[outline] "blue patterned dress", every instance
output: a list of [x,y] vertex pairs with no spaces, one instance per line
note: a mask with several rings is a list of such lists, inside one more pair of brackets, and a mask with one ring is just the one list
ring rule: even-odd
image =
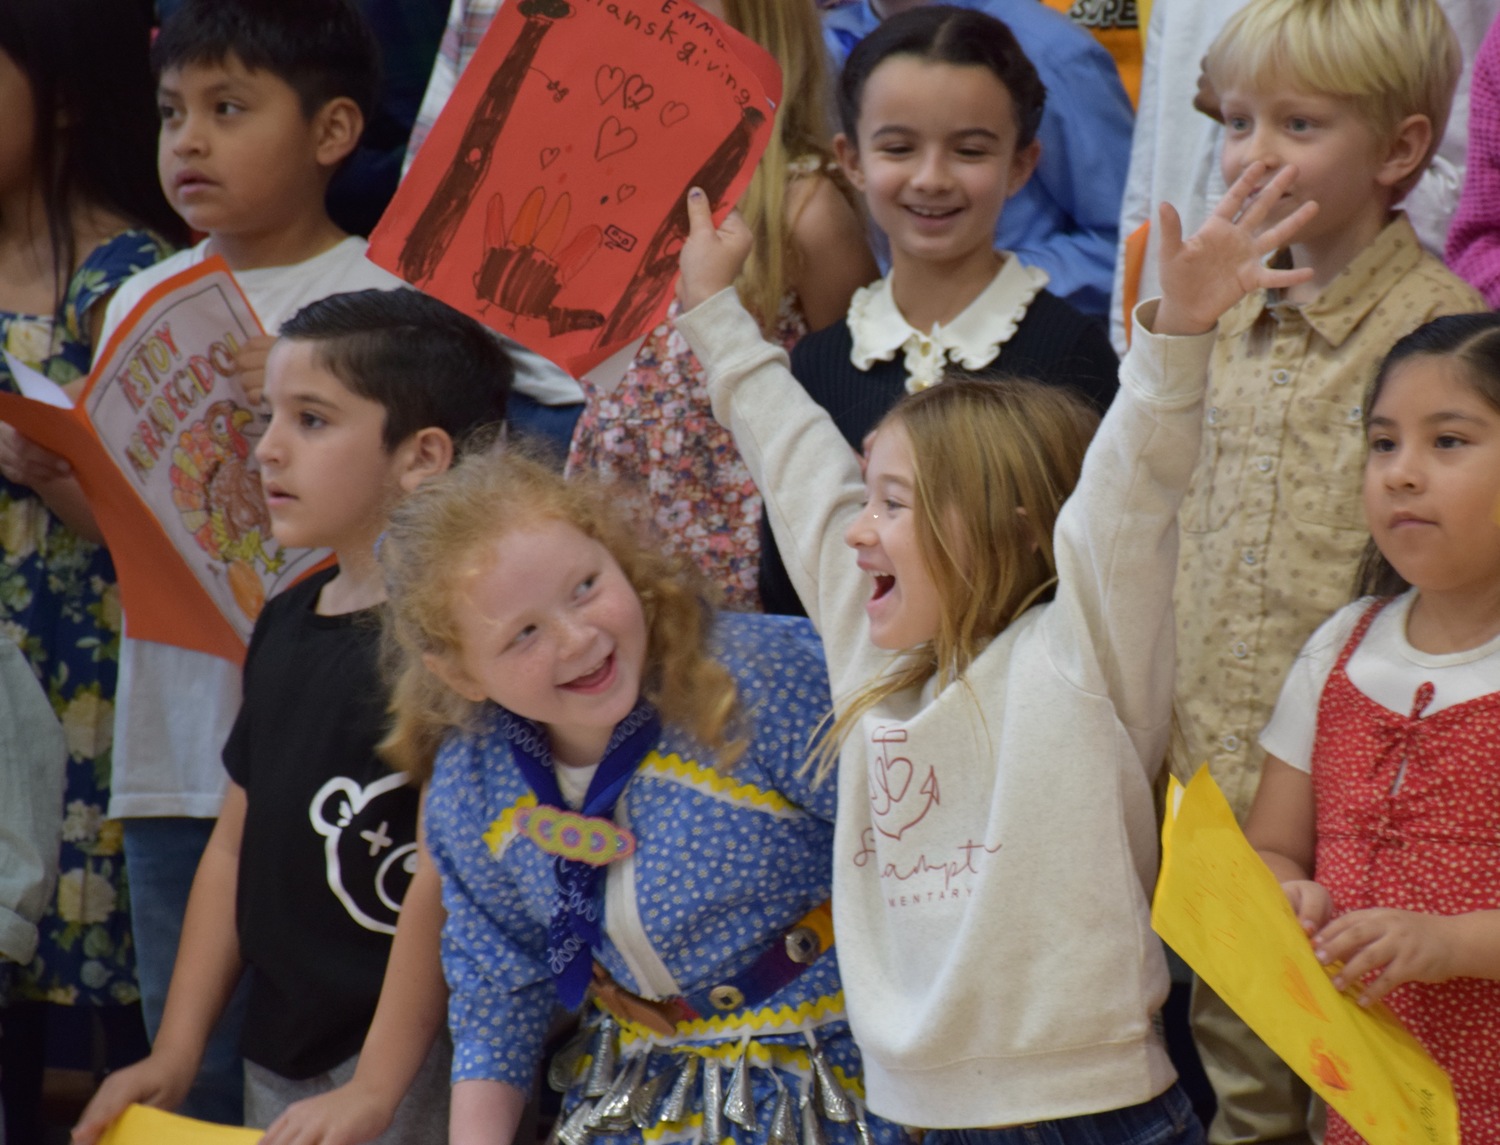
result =
[[[627,991],[650,995],[641,973],[667,976],[681,994],[695,995],[745,970],[830,893],[835,783],[814,784],[802,765],[830,702],[820,640],[806,620],[725,612],[715,626],[716,657],[735,677],[749,745],[736,766],[721,774],[685,734],[668,726],[626,786],[614,818],[636,837],[635,855],[608,868],[604,941],[594,952],[596,961]],[[446,917],[442,962],[451,988],[449,1020],[454,1042],[453,1079],[494,1079],[529,1090],[557,995],[546,959],[549,918],[557,888],[552,860],[519,826],[517,813],[537,804],[514,761],[503,709],[491,708],[475,731],[453,735],[439,754],[426,808],[427,839],[442,880]],[[697,1079],[683,1116],[669,1123],[654,1115],[646,1128],[592,1128],[583,1139],[640,1143],[696,1140],[703,1134],[703,1074],[718,1069],[727,1096],[736,1065],[747,1057],[752,1116],[720,1123],[721,1139],[747,1145],[782,1139],[771,1132],[779,1103],[789,1100],[795,1112],[811,1086],[812,1046],[847,1096],[862,1097],[860,1060],[846,1021],[835,950],[828,950],[772,994],[732,1011],[679,1022],[671,1036],[625,1021],[618,1037],[617,1081],[637,1065],[640,1087],[667,1073],[656,1095],[659,1106],[691,1057]],[[883,1145],[903,1139],[898,1128],[872,1118],[822,1124],[827,1145],[855,1145],[861,1128]],[[561,1062],[549,1072],[566,1087],[564,1121],[583,1103],[588,1062]]]
[[[119,824],[105,819],[109,795],[113,710],[120,632],[120,606],[109,553],[68,529],[30,489],[0,478],[0,628],[21,646],[63,725],[69,751],[58,889],[41,924],[38,954],[14,982],[18,996],[64,1004],[115,1005],[138,1000]],[[87,375],[94,351],[89,334],[89,313],[131,275],[160,261],[172,248],[149,230],[125,230],[93,249],[69,282],[59,325],[52,317],[0,312],[0,346],[61,385]],[[0,361],[0,384],[12,384]]]

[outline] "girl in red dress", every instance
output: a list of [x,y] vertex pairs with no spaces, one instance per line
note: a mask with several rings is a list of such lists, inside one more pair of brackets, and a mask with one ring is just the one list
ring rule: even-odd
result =
[[[1314,635],[1293,667],[1261,742],[1269,754],[1245,833],[1280,880],[1321,961],[1335,968],[1338,988],[1359,984],[1361,1005],[1383,1000],[1453,1079],[1464,1145],[1500,1142],[1500,927],[1500,515],[1500,314],[1440,317],[1399,341],[1388,356],[1364,406],[1368,447],[1363,504],[1372,541],[1361,570],[1361,599],[1341,610]],[[1359,1141],[1357,1131],[1329,1110],[1328,1145]]]

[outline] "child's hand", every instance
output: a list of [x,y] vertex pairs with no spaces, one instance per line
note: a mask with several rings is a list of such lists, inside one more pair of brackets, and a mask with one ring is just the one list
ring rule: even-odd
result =
[[139,1103],[170,1111],[178,1108],[190,1089],[196,1070],[184,1068],[155,1053],[141,1061],[109,1075],[89,1102],[72,1131],[72,1145],[93,1145],[114,1120],[131,1104]]
[[369,1093],[359,1087],[355,1080],[329,1092],[293,1103],[274,1121],[264,1135],[261,1145],[361,1145],[383,1134],[393,1122],[395,1108],[380,1095]]
[[1321,929],[1313,938],[1315,952],[1322,964],[1345,963],[1332,982],[1340,991],[1375,971],[1375,977],[1366,983],[1359,1000],[1361,1005],[1370,1005],[1405,982],[1440,982],[1454,976],[1449,957],[1455,946],[1448,932],[1449,917],[1385,908],[1349,912]]
[[1306,934],[1313,936],[1326,924],[1332,913],[1332,900],[1326,889],[1316,882],[1308,880],[1292,880],[1280,884],[1286,894],[1293,911]]
[[275,344],[276,338],[270,335],[256,335],[246,340],[235,360],[235,375],[251,406],[258,407],[262,404],[265,382],[265,368],[271,347]]
[[65,459],[26,438],[12,426],[0,422],[0,475],[16,484],[32,488],[72,475],[71,467]]
[[1197,233],[1187,240],[1182,238],[1180,217],[1171,205],[1163,202],[1160,212],[1161,244],[1158,270],[1163,294],[1154,325],[1154,333],[1174,335],[1207,333],[1221,315],[1247,294],[1256,289],[1289,287],[1310,279],[1313,269],[1272,270],[1263,264],[1266,256],[1288,242],[1317,212],[1317,204],[1308,201],[1280,222],[1261,230],[1261,224],[1298,175],[1295,166],[1282,167],[1257,193],[1256,188],[1266,177],[1266,166],[1256,162],[1241,175]]
[[731,212],[721,227],[715,228],[708,198],[700,188],[694,188],[688,193],[687,208],[690,225],[689,234],[682,247],[679,262],[681,272],[677,283],[677,294],[684,310],[690,310],[734,283],[753,248],[753,235],[737,210]]

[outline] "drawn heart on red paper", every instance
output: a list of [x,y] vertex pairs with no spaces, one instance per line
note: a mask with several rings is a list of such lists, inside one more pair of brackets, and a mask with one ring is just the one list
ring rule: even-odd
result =
[[681,122],[688,117],[690,110],[687,105],[677,101],[668,101],[662,108],[659,114],[660,121],[664,126],[671,127]]
[[623,69],[605,65],[600,67],[596,73],[594,85],[601,104],[607,103],[626,81],[626,73]]
[[609,156],[620,153],[633,147],[637,141],[637,134],[633,128],[623,126],[617,117],[610,115],[602,123],[597,137],[595,155],[597,160],[602,160]]
[[550,147],[542,149],[539,156],[541,168],[545,169],[559,157],[560,151],[558,148]]
[[624,81],[622,98],[624,105],[627,109],[638,109],[650,101],[654,95],[654,88],[639,75],[632,75]]
[[628,184],[622,184],[617,190],[617,201],[621,203],[625,202],[635,194],[637,189],[634,185]]

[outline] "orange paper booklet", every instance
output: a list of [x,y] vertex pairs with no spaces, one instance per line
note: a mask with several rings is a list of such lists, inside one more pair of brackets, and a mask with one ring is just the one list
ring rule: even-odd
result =
[[1204,766],[1185,788],[1173,778],[1167,800],[1161,869],[1152,909],[1153,928],[1286,1064],[1294,1070],[1371,1145],[1442,1145],[1459,1141],[1457,1111],[1451,1080],[1385,1006],[1360,1007],[1352,991],[1342,993],[1333,987],[1329,969],[1319,963],[1275,876],[1250,846],[1219,789]]
[[685,197],[691,186],[703,187],[720,218],[742,194],[768,141],[781,86],[779,67],[764,49],[685,0],[513,0],[502,6],[370,241],[370,259],[580,376],[651,330],[665,317],[687,224]]
[[252,450],[262,428],[231,371],[239,347],[262,328],[222,259],[212,258],[159,284],[133,309],[98,355],[76,406],[56,384],[7,355],[5,360],[21,393],[0,393],[0,419],[70,462],[89,500],[116,567],[129,635],[241,661],[253,624],[266,598],[322,562],[326,552],[284,549],[273,538]]

